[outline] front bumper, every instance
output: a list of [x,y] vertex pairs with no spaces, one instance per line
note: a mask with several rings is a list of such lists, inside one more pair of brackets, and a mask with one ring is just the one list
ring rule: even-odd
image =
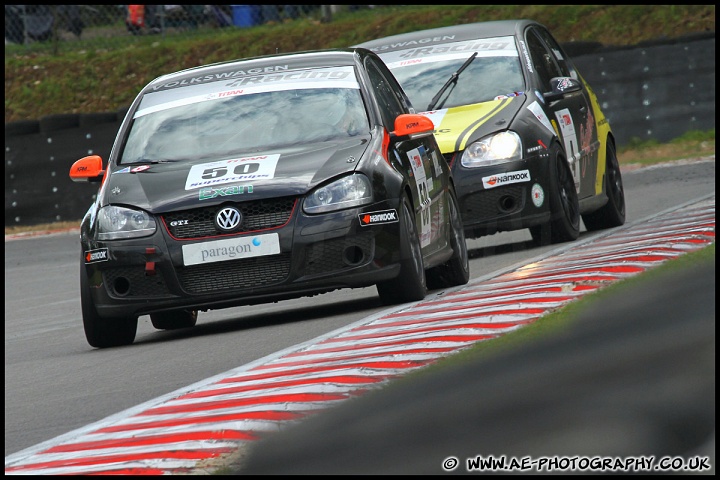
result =
[[[398,222],[361,226],[358,216],[363,213],[398,209],[398,202],[395,198],[359,208],[309,217],[298,208],[288,223],[270,231],[279,233],[280,254],[184,266],[181,245],[218,239],[214,238],[182,240],[173,237],[162,222],[155,234],[146,238],[100,242],[92,240],[88,230],[82,235],[83,259],[88,251],[107,251],[107,260],[83,264],[84,272],[88,277],[91,297],[100,317],[136,316],[164,310],[183,309],[204,310],[261,303],[317,294],[341,288],[365,287],[397,276],[400,270],[400,230]],[[252,236],[269,231],[244,233],[240,236]]]
[[549,169],[546,157],[534,156],[515,162],[485,167],[473,168],[462,167],[458,161],[453,163],[453,171],[466,237],[474,238],[499,232],[523,229],[549,221],[551,213],[549,206]]

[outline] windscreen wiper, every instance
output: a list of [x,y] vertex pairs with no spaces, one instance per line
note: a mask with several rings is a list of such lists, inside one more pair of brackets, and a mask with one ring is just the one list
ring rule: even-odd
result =
[[447,89],[453,83],[457,82],[459,76],[472,62],[478,53],[474,52],[464,63],[457,71],[453,73],[445,84],[444,84],[433,98],[427,108],[427,111],[433,110],[442,95]]

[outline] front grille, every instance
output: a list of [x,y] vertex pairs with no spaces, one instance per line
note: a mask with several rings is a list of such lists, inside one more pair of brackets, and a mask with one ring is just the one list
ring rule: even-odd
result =
[[154,275],[146,275],[144,266],[131,266],[105,269],[102,273],[107,292],[112,298],[145,297],[157,297],[169,295],[169,291],[162,275],[159,271]]
[[[515,185],[511,185],[492,189],[479,191],[461,198],[461,214],[463,221],[469,223],[487,220],[515,213],[523,209],[524,204],[523,187]],[[503,205],[513,204],[513,208],[503,208]]]
[[223,290],[238,289],[248,289],[280,283],[288,277],[290,270],[290,253],[229,261],[217,262],[180,268],[177,273],[183,289],[190,293],[197,294],[211,293]]
[[[260,230],[280,227],[288,222],[292,214],[296,200],[294,196],[272,199],[268,199],[232,204],[242,212],[243,218],[242,224],[239,230],[232,232],[237,234]],[[227,232],[218,230],[215,225],[215,216],[220,209],[228,204],[206,207],[189,210],[167,213],[162,216],[169,233],[176,239],[195,239],[226,234]],[[179,222],[181,225],[173,225],[172,222]]]
[[366,263],[372,259],[374,255],[373,232],[366,232],[360,235],[319,242],[311,245],[306,250],[305,263],[302,271],[302,275],[312,275],[346,269]]

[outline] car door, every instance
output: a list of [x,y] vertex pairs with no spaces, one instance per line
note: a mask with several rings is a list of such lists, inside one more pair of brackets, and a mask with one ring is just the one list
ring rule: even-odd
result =
[[[550,102],[545,106],[549,110],[548,115],[560,138],[564,147],[574,180],[575,186],[580,199],[594,194],[594,188],[597,157],[597,133],[595,123],[589,103],[583,91],[566,94],[562,99]],[[555,77],[568,77],[572,76],[560,48],[547,31],[538,27],[531,27],[526,32],[525,38],[535,71],[535,80],[542,93],[550,91],[550,80]]]
[[[445,193],[446,187],[443,180],[446,176],[439,161],[444,163],[432,134],[415,138],[410,138],[395,143],[396,159],[401,165],[410,180],[417,227],[423,253],[427,255],[445,246],[444,226],[447,222],[447,213]],[[367,65],[368,75],[378,101],[383,122],[391,130],[398,115],[409,112],[410,101],[403,96],[401,88],[388,69],[369,58]]]

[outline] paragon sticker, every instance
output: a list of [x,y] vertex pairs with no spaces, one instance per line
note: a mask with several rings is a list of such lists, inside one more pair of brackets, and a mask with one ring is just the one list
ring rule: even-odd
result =
[[87,264],[105,261],[109,261],[109,251],[106,247],[102,249],[91,250],[85,252],[85,263]]
[[486,189],[494,188],[508,184],[526,182],[530,181],[530,177],[529,170],[524,170],[518,171],[504,173],[481,178]]
[[399,221],[397,211],[395,210],[386,210],[382,211],[370,212],[367,213],[359,214],[358,217],[361,226],[365,226],[378,224],[395,223]]
[[280,253],[279,241],[279,237],[277,233],[256,236],[240,237],[187,245],[183,245],[182,249],[183,253],[183,264],[186,266],[262,256],[271,255]]

